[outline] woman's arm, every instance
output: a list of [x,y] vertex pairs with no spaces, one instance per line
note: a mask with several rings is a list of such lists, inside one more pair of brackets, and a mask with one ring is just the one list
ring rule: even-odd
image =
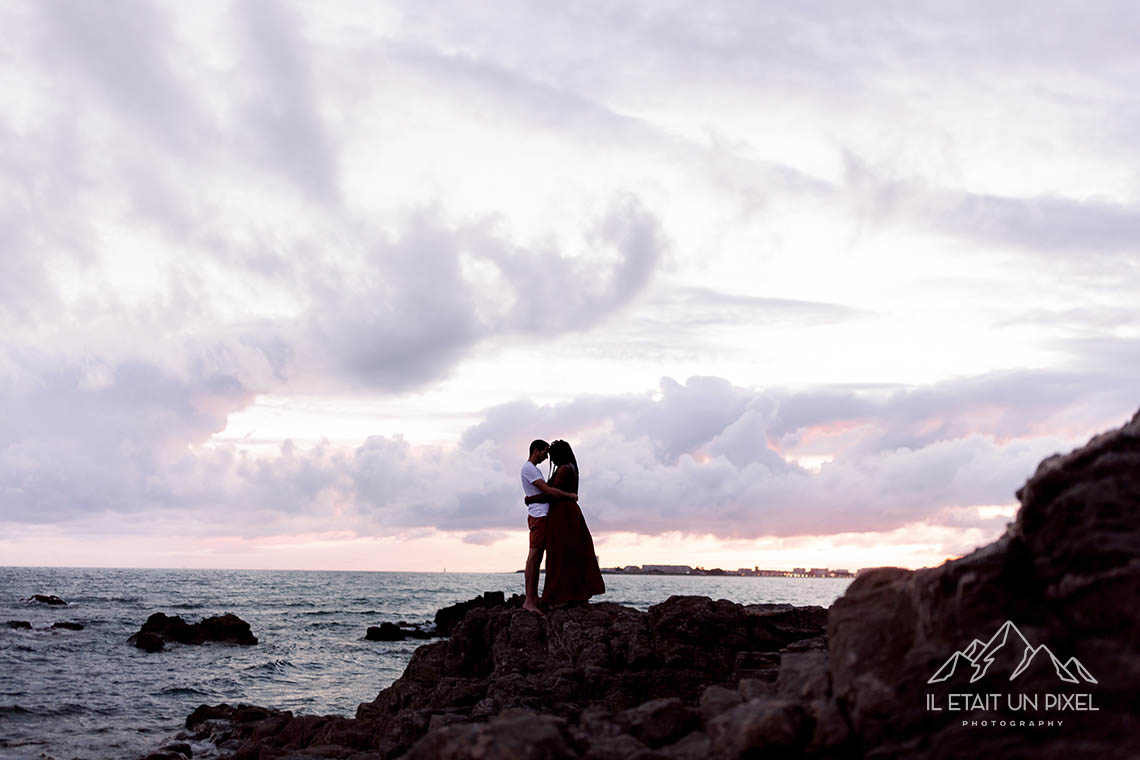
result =
[[[543,479],[539,479],[531,483],[543,493],[533,496],[527,496],[524,501],[528,505],[537,502],[549,502],[554,499],[565,499],[577,501],[577,494],[559,489],[546,483]],[[558,473],[556,472],[551,482],[558,480]]]

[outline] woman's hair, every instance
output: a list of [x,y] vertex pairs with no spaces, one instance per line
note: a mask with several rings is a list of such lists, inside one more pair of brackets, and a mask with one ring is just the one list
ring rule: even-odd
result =
[[577,470],[578,465],[573,451],[569,443],[564,440],[559,439],[552,442],[550,446],[549,455],[551,462],[554,466],[560,466],[571,462]]

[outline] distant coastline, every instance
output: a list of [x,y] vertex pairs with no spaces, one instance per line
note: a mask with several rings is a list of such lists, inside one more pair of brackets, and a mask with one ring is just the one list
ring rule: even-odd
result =
[[845,569],[813,568],[795,568],[791,570],[778,570],[754,568],[741,568],[734,570],[727,570],[720,568],[691,567],[686,565],[654,565],[650,565],[601,568],[602,574],[655,575],[739,576],[801,578],[853,578],[858,574]]
[[[734,570],[727,570],[720,568],[691,567],[686,565],[650,565],[641,566],[601,567],[601,574],[614,575],[729,576],[798,578],[840,578],[853,579],[863,570],[853,572],[846,569],[812,568],[795,568],[791,570],[778,570],[754,568],[741,568]],[[516,573],[524,573],[520,568]]]

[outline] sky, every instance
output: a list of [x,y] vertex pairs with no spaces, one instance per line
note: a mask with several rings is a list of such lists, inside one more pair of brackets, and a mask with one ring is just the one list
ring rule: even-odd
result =
[[570,440],[581,468],[580,502],[603,566],[654,563],[733,568],[932,566],[996,539],[1016,512],[1015,493],[1045,457],[1072,449],[1137,412],[1140,383],[1140,7],[1133,3],[711,2],[536,3],[48,2],[0,6],[0,534],[0,564],[512,572],[526,559],[525,511],[518,472],[533,438]]

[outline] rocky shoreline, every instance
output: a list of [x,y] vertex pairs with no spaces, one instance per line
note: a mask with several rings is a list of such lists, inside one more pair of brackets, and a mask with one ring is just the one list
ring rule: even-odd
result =
[[[188,718],[184,740],[212,741],[226,758],[267,760],[277,758],[418,759],[568,758],[662,760],[769,757],[858,758],[1121,758],[1140,754],[1140,422],[1140,412],[1124,427],[1099,436],[1077,451],[1045,460],[1017,495],[1022,506],[1003,538],[961,559],[918,572],[886,567],[863,573],[831,608],[738,604],[699,597],[674,597],[644,612],[606,602],[558,609],[541,619],[496,598],[467,606],[447,638],[419,647],[401,678],[357,710],[356,717],[302,716],[250,706],[201,706]],[[187,757],[188,743],[147,756],[153,760]]]

